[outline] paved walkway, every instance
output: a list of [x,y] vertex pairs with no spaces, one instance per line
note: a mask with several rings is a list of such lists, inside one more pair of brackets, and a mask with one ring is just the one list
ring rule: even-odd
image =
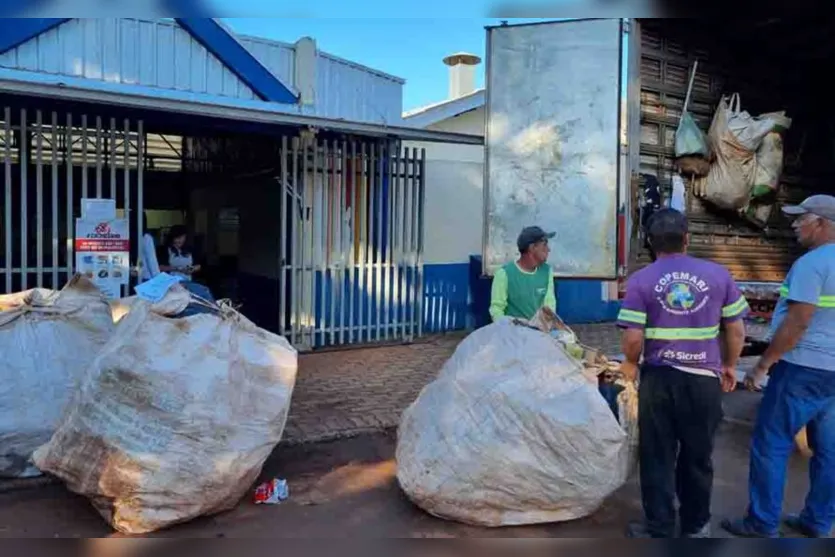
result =
[[[432,381],[446,360],[451,356],[463,335],[438,336],[408,346],[390,346],[309,354],[301,356],[299,375],[284,439],[288,443],[293,444],[335,439],[365,432],[396,427],[399,423],[401,414],[417,397],[425,385]],[[583,325],[573,328],[582,342],[608,354],[619,353],[619,335],[613,324],[595,325]]]

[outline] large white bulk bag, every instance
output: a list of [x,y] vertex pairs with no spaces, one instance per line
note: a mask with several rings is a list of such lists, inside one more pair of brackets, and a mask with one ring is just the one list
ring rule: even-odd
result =
[[[113,336],[90,367],[88,377],[52,440],[34,454],[36,465],[65,481],[71,490],[86,496],[115,529],[128,534],[143,534],[198,517],[232,509],[251,488],[263,465],[283,435],[297,372],[297,353],[285,339],[258,328],[230,307],[212,305],[213,311],[176,319],[155,313],[150,303],[135,298],[128,313],[119,321]],[[174,286],[168,296],[182,296],[182,286]]]
[[84,277],[75,277],[61,292],[42,289],[36,289],[0,297],[0,477],[27,477],[41,474],[31,463],[32,452],[50,438],[58,424],[65,408],[99,350],[109,340],[114,328],[107,302],[96,287]]
[[428,385],[403,415],[397,446],[398,483],[413,502],[435,516],[476,525],[493,527],[565,521],[587,516],[599,508],[605,499],[624,484],[635,465],[637,438],[637,392],[631,387],[620,395],[621,416],[632,423],[628,436],[593,383],[584,375],[581,363],[568,355],[561,344],[543,333],[503,320],[473,333],[465,339],[442,369],[436,381]]

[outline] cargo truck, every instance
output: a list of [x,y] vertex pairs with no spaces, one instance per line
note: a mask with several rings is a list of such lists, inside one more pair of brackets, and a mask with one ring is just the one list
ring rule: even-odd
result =
[[[706,132],[721,96],[739,92],[744,109],[753,114],[785,110],[794,121],[785,138],[785,166],[773,214],[765,227],[756,227],[736,213],[722,212],[688,193],[684,204],[691,224],[691,254],[726,265],[748,296],[755,314],[768,319],[775,303],[777,290],[799,252],[788,222],[778,209],[782,204],[798,202],[810,194],[832,192],[835,126],[825,74],[835,57],[835,19],[826,17],[804,20],[766,17],[745,19],[585,19],[492,27],[488,29],[485,191],[484,269],[488,276],[514,255],[515,232],[531,222],[558,231],[550,261],[559,280],[592,279],[619,281],[649,262],[639,222],[641,184],[655,178],[668,196],[674,171],[674,140],[689,88],[689,111]],[[698,60],[693,80],[690,72]]]

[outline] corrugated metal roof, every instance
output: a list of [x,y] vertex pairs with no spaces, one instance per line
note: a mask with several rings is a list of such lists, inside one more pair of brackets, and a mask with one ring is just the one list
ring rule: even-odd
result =
[[[93,18],[70,20],[0,55],[0,67],[43,74],[82,78],[90,81],[188,92],[250,101],[257,98],[256,93],[173,20],[153,20],[133,18]],[[283,105],[280,110],[313,116],[391,125],[402,124],[403,79],[399,78],[323,52],[318,52],[316,59],[316,102],[311,106]],[[239,42],[280,81],[292,89],[295,85],[295,46],[277,41],[236,35]]]
[[0,56],[0,66],[42,73],[78,77],[96,81],[143,86],[246,99],[256,99],[255,93],[187,32],[172,21],[152,21],[127,18],[86,18],[70,20],[24,43]]

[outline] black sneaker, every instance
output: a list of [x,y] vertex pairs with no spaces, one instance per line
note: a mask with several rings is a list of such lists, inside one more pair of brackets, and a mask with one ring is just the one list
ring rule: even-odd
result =
[[813,528],[805,523],[799,515],[787,515],[783,520],[784,525],[795,533],[799,534],[806,538],[826,538],[830,536],[821,535]]
[[734,536],[744,538],[772,538],[779,537],[779,535],[773,536],[760,532],[750,527],[744,518],[734,520],[728,519],[723,520],[721,524],[722,528]]
[[674,537],[672,536],[667,536],[653,535],[644,522],[631,522],[626,529],[626,537],[631,538],[659,538]]

